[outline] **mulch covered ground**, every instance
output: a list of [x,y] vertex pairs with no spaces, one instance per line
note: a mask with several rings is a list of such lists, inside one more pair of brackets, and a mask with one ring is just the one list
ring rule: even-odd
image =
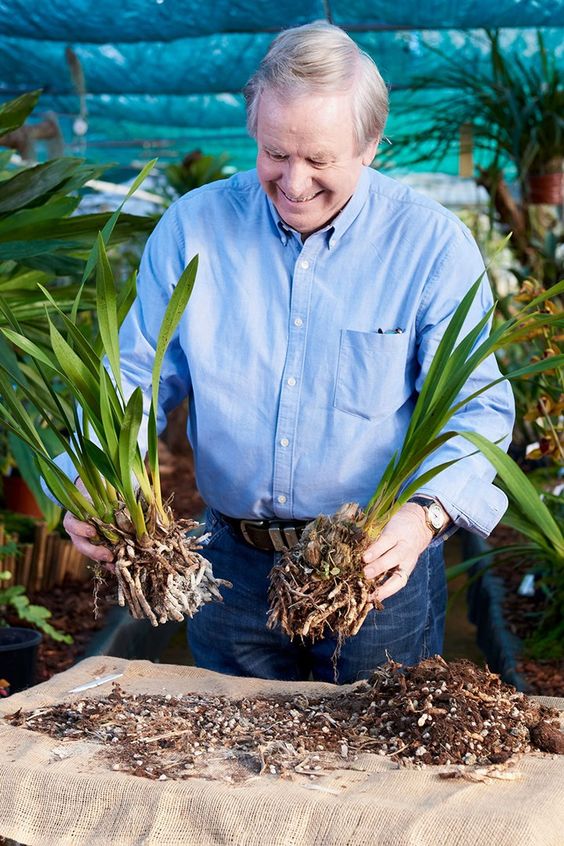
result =
[[[533,633],[535,625],[544,610],[545,597],[538,591],[532,597],[519,595],[518,590],[523,578],[531,570],[527,560],[496,562],[494,572],[503,579],[506,591],[503,609],[506,622],[511,632],[524,641]],[[540,695],[564,697],[564,660],[534,660],[526,656],[526,646],[523,655],[516,668],[526,679],[533,693]],[[489,540],[494,547],[516,542],[516,534],[505,527],[498,527]]]

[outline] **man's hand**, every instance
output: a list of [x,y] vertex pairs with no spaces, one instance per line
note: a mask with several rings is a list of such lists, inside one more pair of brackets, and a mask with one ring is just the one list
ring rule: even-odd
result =
[[[89,558],[103,563],[110,572],[114,572],[112,552],[103,545],[90,543],[88,539],[98,537],[96,530],[91,524],[80,520],[67,511],[63,521],[63,525],[69,536],[73,544],[77,550]],[[89,498],[86,489],[79,478],[76,482],[76,487],[81,493]]]
[[371,579],[395,569],[385,583],[375,591],[372,598],[381,601],[395,594],[405,586],[415,567],[420,554],[425,550],[433,538],[433,533],[426,523],[424,509],[416,503],[405,503],[387,524],[378,539],[369,546],[363,556],[365,577]]

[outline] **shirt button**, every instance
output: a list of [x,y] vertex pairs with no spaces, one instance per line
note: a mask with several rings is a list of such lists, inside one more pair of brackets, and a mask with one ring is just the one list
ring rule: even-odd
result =
[[294,325],[298,327],[301,327],[303,324],[303,320],[299,317],[294,320]]
[[280,495],[277,497],[277,501],[282,504],[286,502],[287,500],[286,496],[284,495]]
[[287,384],[291,387],[295,386],[296,384],[296,380],[294,377],[290,377],[287,381]]
[[287,447],[289,444],[289,439],[287,438],[282,438],[280,441],[280,445],[284,447]]
[[302,269],[307,270],[309,267],[309,261],[304,259],[305,260],[300,261],[300,266]]

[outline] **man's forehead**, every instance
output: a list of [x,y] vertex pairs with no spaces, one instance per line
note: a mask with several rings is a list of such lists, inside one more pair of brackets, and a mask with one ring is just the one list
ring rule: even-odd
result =
[[313,95],[309,97],[304,96],[296,100],[286,100],[267,90],[261,96],[258,110],[257,139],[262,147],[277,152],[285,153],[297,146],[302,153],[312,158],[329,158],[335,155],[343,146],[353,142],[353,130],[352,113],[347,114],[346,104],[341,97],[335,99]]

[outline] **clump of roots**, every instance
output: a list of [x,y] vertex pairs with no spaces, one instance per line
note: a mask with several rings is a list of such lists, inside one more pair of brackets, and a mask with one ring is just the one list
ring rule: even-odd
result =
[[271,571],[269,593],[270,611],[268,625],[271,629],[279,624],[285,633],[292,638],[296,636],[308,637],[313,641],[333,632],[340,639],[357,634],[372,607],[382,608],[371,596],[381,580],[367,580],[363,575],[362,555],[371,541],[363,531],[366,515],[358,505],[351,503],[341,507],[337,513],[331,516],[320,515],[306,526],[298,544],[284,553],[280,561]]
[[98,523],[97,530],[106,537],[118,537],[117,541],[106,542],[114,554],[114,570],[117,581],[117,596],[119,605],[128,607],[133,617],[137,619],[148,619],[154,627],[172,620],[182,621],[185,615],[192,617],[204,603],[222,600],[219,586],[233,587],[229,581],[214,578],[211,563],[196,551],[201,548],[202,538],[189,537],[185,534],[198,526],[197,521],[186,519],[176,520],[169,506],[165,504],[164,509],[167,520],[159,519],[157,513],[150,513],[147,522],[148,532],[140,540],[136,535],[135,528],[125,508],[116,512],[114,525]]

